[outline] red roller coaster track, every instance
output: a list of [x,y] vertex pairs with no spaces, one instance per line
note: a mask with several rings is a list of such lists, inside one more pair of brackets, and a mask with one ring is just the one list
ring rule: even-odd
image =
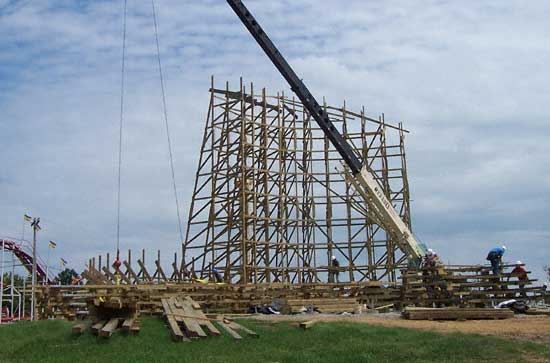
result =
[[[0,249],[3,243],[6,251],[12,251],[26,269],[32,274],[32,268],[33,262],[32,255],[32,251],[22,243],[18,243],[11,240],[4,239],[0,239]],[[37,281],[38,283],[46,281],[47,284],[51,284],[52,282],[50,278],[46,276],[46,268],[44,263],[37,257]]]

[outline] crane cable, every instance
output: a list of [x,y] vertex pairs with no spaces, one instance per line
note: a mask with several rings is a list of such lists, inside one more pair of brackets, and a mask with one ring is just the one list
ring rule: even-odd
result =
[[127,10],[127,0],[124,0],[123,23],[122,55],[120,98],[120,108],[119,131],[118,160],[118,174],[117,197],[117,219],[116,240],[117,260],[119,260],[120,236],[120,218],[121,184],[122,147],[122,136],[123,126],[124,104],[125,73],[125,64],[126,42],[126,32]]
[[180,210],[178,198],[174,167],[172,148],[168,121],[166,101],[162,67],[159,42],[158,31],[157,18],[156,13],[155,4],[154,0],[151,0],[153,18],[154,22],[155,37],[156,43],[159,74],[161,89],[162,96],[163,112],[166,130],[170,163],[174,195],[175,199],[177,216],[178,228],[180,236],[180,242],[183,243],[183,234],[181,224]]

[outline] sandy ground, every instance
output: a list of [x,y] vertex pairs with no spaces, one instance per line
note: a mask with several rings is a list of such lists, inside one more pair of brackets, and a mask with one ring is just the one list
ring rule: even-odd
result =
[[387,313],[385,314],[364,314],[347,316],[323,314],[303,314],[291,316],[279,315],[266,315],[254,316],[254,319],[272,321],[307,321],[311,320],[326,321],[341,321],[357,323],[365,323],[390,327],[400,327],[424,330],[442,333],[464,333],[486,335],[503,337],[511,339],[527,340],[542,343],[550,343],[550,316],[535,316],[517,315],[513,319],[497,320],[444,321],[405,320],[401,318],[399,314],[395,313]]

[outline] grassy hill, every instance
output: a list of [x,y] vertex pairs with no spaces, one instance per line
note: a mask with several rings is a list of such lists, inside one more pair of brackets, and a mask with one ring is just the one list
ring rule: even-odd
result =
[[237,343],[227,336],[206,338],[188,343],[172,343],[168,329],[160,318],[146,317],[142,321],[142,330],[138,336],[125,336],[118,333],[109,339],[99,338],[88,333],[81,336],[72,336],[71,331],[72,323],[63,321],[27,322],[0,327],[0,362],[145,362],[347,362],[470,362],[474,361],[493,362],[541,362],[550,361],[550,348],[540,344],[510,341],[498,338],[459,334],[443,335],[399,328],[389,328],[350,323],[321,323],[306,331],[301,330],[289,323],[276,323],[245,321],[241,323],[261,334],[259,339],[247,338]]

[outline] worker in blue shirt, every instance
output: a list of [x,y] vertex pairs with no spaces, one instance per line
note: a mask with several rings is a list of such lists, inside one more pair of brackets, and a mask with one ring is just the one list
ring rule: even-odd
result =
[[212,273],[214,276],[216,284],[217,283],[223,283],[224,281],[224,280],[220,272],[214,267],[213,269],[212,267]]
[[500,273],[502,262],[502,257],[504,254],[506,250],[506,246],[502,246],[500,247],[496,247],[490,250],[488,254],[486,259],[491,262],[492,271],[495,275]]

